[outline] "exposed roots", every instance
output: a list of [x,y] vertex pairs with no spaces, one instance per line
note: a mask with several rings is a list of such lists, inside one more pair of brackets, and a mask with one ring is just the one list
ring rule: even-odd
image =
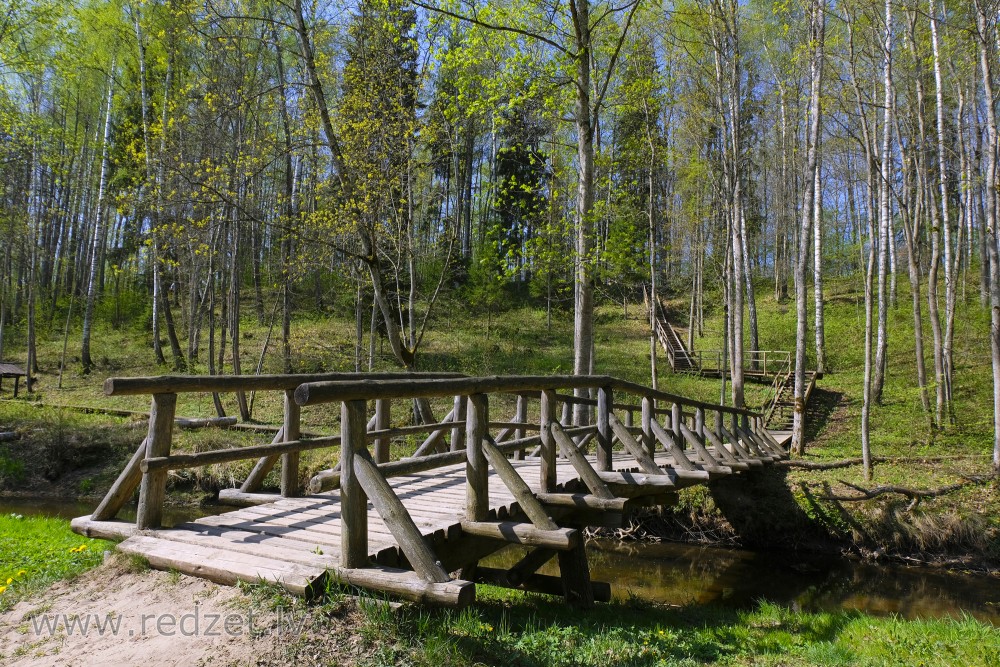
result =
[[925,498],[940,497],[969,486],[980,485],[991,482],[996,479],[996,475],[989,476],[963,477],[964,481],[934,489],[923,490],[893,485],[882,485],[871,489],[867,489],[840,479],[841,484],[858,492],[859,495],[841,495],[833,493],[829,488],[829,484],[824,484],[825,492],[819,499],[842,502],[855,502],[873,499],[888,494],[896,494],[904,496],[910,499],[910,504],[906,507],[907,511],[911,511]]

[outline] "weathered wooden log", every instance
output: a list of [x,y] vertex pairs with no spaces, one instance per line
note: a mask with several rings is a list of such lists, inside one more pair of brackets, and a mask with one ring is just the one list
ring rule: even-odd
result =
[[692,447],[703,462],[702,467],[712,474],[728,475],[732,473],[732,469],[722,465],[713,457],[699,437],[688,428],[685,424],[680,423],[680,431],[682,436]]
[[194,429],[210,427],[229,427],[237,424],[238,420],[236,417],[231,417],[189,418],[175,418],[175,426],[184,429]]
[[[391,420],[391,401],[388,399],[377,399],[375,407],[375,431],[382,432],[390,428]],[[374,443],[375,461],[378,463],[383,463],[390,460],[390,451],[391,437],[384,435],[375,436]]]
[[[516,405],[514,422],[520,424],[527,423],[527,395],[519,394],[516,400]],[[513,434],[515,439],[524,438],[526,433],[526,427],[517,427]],[[523,451],[517,451],[514,456],[515,459],[523,459]],[[539,424],[538,431],[542,430]]]
[[551,432],[562,453],[570,462],[584,484],[594,496],[609,499],[614,498],[614,495],[603,482],[598,474],[570,437],[563,430],[559,422],[553,422],[550,427]]
[[314,440],[285,442],[273,444],[244,447],[159,457],[149,458],[142,462],[142,471],[174,470],[282,454],[292,451],[298,452],[336,446],[341,443],[341,436],[328,436]]
[[[279,455],[271,454],[260,458],[240,487],[240,491],[244,493],[252,493],[258,491],[263,485],[264,480],[274,467],[279,459]],[[284,426],[281,426],[270,444],[275,444],[284,442]]]
[[[447,431],[445,428],[439,428],[428,435],[422,444],[415,451],[414,456],[424,456],[436,450],[443,441],[444,436]],[[454,420],[454,409],[446,415],[440,424],[449,424]]]
[[146,456],[147,440],[145,438],[135,452],[126,466],[112,485],[101,502],[91,515],[91,519],[97,521],[103,521],[115,518],[120,510],[130,499],[139,486],[142,479],[141,463]]
[[[169,457],[170,452],[177,396],[172,393],[153,394],[146,443],[146,459],[161,457]],[[141,482],[136,525],[141,531],[160,527],[162,515],[162,507],[166,489],[167,470],[144,471]]]
[[437,379],[365,379],[354,381],[322,381],[302,383],[296,390],[296,401],[302,406],[335,401],[373,399],[389,397],[399,398],[437,397],[483,393],[521,393],[533,391],[553,391],[558,388],[569,389],[606,387],[642,396],[647,396],[688,406],[722,411],[735,415],[758,416],[752,411],[707,403],[651,389],[639,384],[624,381],[608,376],[590,376],[560,375],[556,376],[504,376],[447,378]]
[[676,441],[674,434],[663,428],[655,418],[650,421],[651,430],[654,436],[671,456],[674,460],[674,464],[677,469],[691,471],[697,470],[697,467],[690,461]]
[[275,502],[282,499],[283,495],[275,493],[252,493],[244,492],[239,489],[223,489],[219,491],[218,500],[220,504],[229,505],[239,507],[251,507]]
[[0,432],[0,442],[6,442],[18,440],[20,438],[20,434],[18,432],[13,431],[9,432]]
[[612,469],[613,447],[613,439],[609,419],[611,415],[611,405],[613,401],[612,388],[605,386],[598,388],[597,409],[597,430],[596,434],[597,442],[597,466],[599,470],[607,471]]
[[484,522],[462,521],[461,525],[463,531],[473,535],[528,546],[543,547],[559,550],[566,550],[578,547],[583,543],[579,530],[571,528],[540,529],[530,524],[507,521],[501,522]]
[[[300,455],[299,450],[291,450],[282,454],[281,493],[282,497],[295,497],[300,495],[299,467]],[[283,434],[285,442],[294,442],[300,440],[300,407],[294,402],[294,393],[287,389],[284,393],[284,413]]]
[[615,512],[620,513],[625,511],[628,499],[623,497],[616,497],[611,499],[601,498],[590,494],[574,493],[538,493],[537,500],[544,506],[576,508],[604,512]]
[[726,465],[736,470],[749,470],[751,466],[755,463],[759,466],[763,464],[755,459],[743,460],[739,458],[726,446],[722,442],[714,432],[710,429],[705,429],[705,439],[714,446],[716,453],[724,459]]
[[540,491],[545,492],[554,491],[558,483],[556,465],[556,451],[557,445],[552,434],[552,426],[555,422],[556,400],[554,391],[542,391],[540,398],[540,442],[539,455],[541,460],[539,470],[540,477],[539,482]]
[[763,463],[768,463],[774,459],[770,456],[764,455],[747,444],[743,443],[722,423],[718,427],[721,437],[726,441],[747,460],[757,460]]
[[[413,568],[424,580],[434,583],[442,583],[450,580],[448,574],[444,571],[418,529],[409,513],[378,469],[374,461],[366,449],[358,449],[353,452],[353,467],[362,488],[394,537]],[[345,532],[351,529],[345,525],[342,530]]]
[[[448,452],[418,457],[412,457],[393,462],[379,465],[379,469],[386,478],[402,476],[464,462],[466,458],[466,452],[462,450],[457,452]],[[340,473],[334,470],[327,470],[315,475],[310,482],[310,492],[317,493],[339,488],[340,483]],[[513,440],[497,445],[499,451],[505,454],[511,453],[538,444],[541,436],[531,436],[518,440]]]
[[627,450],[637,461],[644,472],[651,474],[662,474],[662,470],[655,462],[640,443],[636,441],[625,425],[621,423],[617,416],[612,413],[609,416],[609,423],[615,435]]
[[356,453],[366,449],[366,405],[364,400],[355,400],[342,402],[341,419],[341,460],[342,464],[340,486],[341,510],[341,563],[343,567],[350,568],[366,567],[369,563],[368,543],[367,498],[356,474],[357,469],[354,465]]
[[388,593],[393,596],[418,603],[444,605],[461,609],[469,606],[475,602],[475,583],[458,579],[441,582],[429,582],[422,580],[417,573],[376,565],[370,567],[353,569],[339,568],[330,572],[337,582],[370,590]]
[[[104,393],[109,396],[199,392],[203,393],[249,391],[276,391],[293,390],[302,383],[332,381],[356,381],[373,378],[371,373],[325,373],[321,374],[296,374],[241,376],[201,376],[195,375],[122,378],[107,378],[104,383]],[[379,373],[378,377],[387,380],[442,378],[461,378],[465,375],[457,373]]]
[[[579,609],[589,609],[593,607],[596,600],[594,589],[590,575],[586,551],[582,545],[567,551],[560,551],[558,555],[563,593],[568,604]],[[534,575],[525,582],[529,582],[540,575]],[[610,597],[610,585],[607,593]]]
[[488,434],[488,397],[484,394],[474,394],[469,396],[467,401],[466,442],[466,518],[471,521],[482,521],[486,519],[489,509],[488,463],[482,448],[483,440]]
[[547,530],[555,530],[557,526],[548,515],[535,497],[530,488],[488,435],[482,445],[483,452],[489,462],[517,502],[520,508],[536,528]]

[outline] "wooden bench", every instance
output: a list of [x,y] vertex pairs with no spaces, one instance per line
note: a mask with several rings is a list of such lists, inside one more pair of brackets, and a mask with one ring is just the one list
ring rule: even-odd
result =
[[27,376],[26,370],[12,363],[0,362],[0,390],[2,390],[2,378],[14,378],[14,397],[18,397],[20,379]]

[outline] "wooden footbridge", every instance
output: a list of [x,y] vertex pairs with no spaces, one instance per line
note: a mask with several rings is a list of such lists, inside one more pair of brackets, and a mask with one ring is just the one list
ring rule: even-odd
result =
[[[697,401],[605,376],[473,377],[438,374],[332,374],[241,377],[173,376],[106,380],[107,395],[150,394],[152,405],[147,436],[94,513],[71,522],[78,534],[123,539],[118,549],[145,557],[154,568],[171,569],[231,585],[239,580],[275,582],[296,593],[310,595],[333,581],[410,600],[458,606],[473,603],[477,582],[565,596],[570,603],[585,607],[610,597],[610,584],[591,581],[582,532],[588,526],[619,527],[636,508],[672,504],[678,489],[753,470],[785,455],[789,433],[767,431],[761,414]],[[284,423],[271,444],[181,454],[170,451],[176,404],[179,392],[281,391],[284,404]],[[166,528],[160,527],[169,471],[247,459],[257,463],[240,488],[220,492],[220,499],[243,508]],[[446,419],[431,424],[392,426],[392,405],[416,400],[452,406]],[[301,435],[302,410],[339,412],[340,435],[306,438]],[[331,450],[340,463],[305,482],[300,473],[300,453],[307,450]],[[527,555],[507,570],[483,566],[479,561],[511,543],[527,546]],[[562,408],[580,404],[589,406],[590,425],[564,424]],[[115,518],[138,489],[139,499],[135,524]],[[280,463],[280,493],[262,493],[262,480]],[[411,456],[391,456],[415,436],[424,440]],[[542,565],[556,557],[560,577],[537,574]],[[494,421],[498,409],[514,411],[509,421]]]

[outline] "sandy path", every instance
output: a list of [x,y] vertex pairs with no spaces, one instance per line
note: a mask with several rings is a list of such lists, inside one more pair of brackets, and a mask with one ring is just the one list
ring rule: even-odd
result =
[[251,610],[239,589],[216,585],[204,580],[155,570],[135,570],[120,556],[72,581],[58,583],[44,593],[23,601],[0,617],[0,665],[36,666],[47,665],[248,665],[271,664],[281,646],[301,637],[303,615]]

